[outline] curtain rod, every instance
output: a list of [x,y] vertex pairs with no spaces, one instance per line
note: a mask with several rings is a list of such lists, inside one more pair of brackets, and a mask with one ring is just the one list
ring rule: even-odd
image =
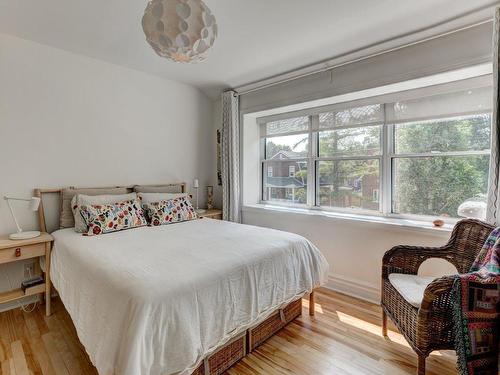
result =
[[[446,32],[402,45],[347,61],[332,65],[328,65],[328,61],[324,63],[328,66],[313,71],[304,73],[291,77],[261,85],[244,91],[236,91],[236,96],[240,96],[271,87],[327,71],[354,63],[362,61],[388,53],[429,41],[458,32],[482,25],[493,21],[492,17],[484,20],[471,24]],[[442,22],[414,32],[406,34],[372,45],[347,53],[344,56],[351,54],[385,43],[395,40],[400,39],[413,34],[422,32],[450,22],[456,19],[461,18],[469,14],[478,12],[491,6],[491,4],[487,6],[454,18]],[[333,59],[337,59],[343,57],[341,55]],[[301,68],[306,69],[307,67]]]

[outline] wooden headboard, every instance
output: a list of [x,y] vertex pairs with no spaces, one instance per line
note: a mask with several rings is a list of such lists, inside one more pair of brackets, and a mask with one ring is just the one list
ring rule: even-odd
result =
[[[38,214],[38,219],[40,231],[45,232],[50,232],[59,229],[59,218],[61,210],[62,198],[62,191],[68,187],[62,188],[34,188],[34,196],[41,198]],[[155,185],[139,185],[145,187],[179,187],[182,193],[186,193],[186,183],[182,182],[180,183],[154,184]],[[112,188],[124,188],[128,189],[132,192],[136,185],[129,185],[127,186],[112,186]],[[75,187],[71,186],[72,189],[85,188],[110,188],[109,186],[103,187]],[[52,220],[54,223],[50,226]],[[57,225],[55,220],[57,217]]]

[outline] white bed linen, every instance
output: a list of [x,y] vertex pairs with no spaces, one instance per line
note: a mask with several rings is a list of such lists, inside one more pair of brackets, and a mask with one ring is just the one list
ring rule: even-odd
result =
[[318,249],[303,237],[286,232],[210,219],[204,219],[156,227],[144,227],[87,238],[70,228],[54,232],[55,242],[51,264],[51,278],[76,327],[78,335],[100,375],[153,375],[190,374],[204,358],[218,347],[285,304],[326,282],[329,266]]

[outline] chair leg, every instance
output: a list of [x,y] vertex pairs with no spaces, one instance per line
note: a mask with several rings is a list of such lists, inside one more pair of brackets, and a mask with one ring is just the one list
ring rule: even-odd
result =
[[382,333],[384,337],[387,337],[387,315],[385,311],[386,310],[382,310]]
[[425,375],[426,356],[420,355],[418,355],[418,356],[417,375]]

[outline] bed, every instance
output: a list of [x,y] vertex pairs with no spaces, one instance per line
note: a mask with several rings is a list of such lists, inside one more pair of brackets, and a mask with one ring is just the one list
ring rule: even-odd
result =
[[85,237],[69,228],[53,231],[55,240],[50,263],[52,282],[75,325],[79,338],[100,375],[133,375],[215,373],[207,369],[207,359],[236,340],[246,340],[245,336],[254,328],[269,322],[277,311],[281,313],[307,293],[327,281],[328,264],[317,248],[302,236],[280,231],[205,218],[157,227],[143,227],[92,237]]

